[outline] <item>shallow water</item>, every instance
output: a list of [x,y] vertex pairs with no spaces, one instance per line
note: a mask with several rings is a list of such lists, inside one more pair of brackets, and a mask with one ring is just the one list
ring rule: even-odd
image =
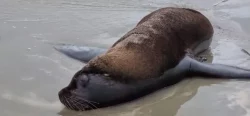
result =
[[108,47],[126,32],[134,27],[137,22],[144,16],[150,12],[159,8],[167,6],[186,7],[197,9],[206,15],[211,21],[215,30],[214,39],[211,46],[211,54],[204,54],[212,57],[211,62],[227,64],[248,68],[250,67],[250,56],[241,51],[242,48],[250,52],[250,15],[248,11],[250,10],[250,0],[224,0],[224,2],[217,0],[202,1],[198,0],[178,0],[174,2],[169,0],[158,0],[154,1],[142,0],[111,0],[107,1],[95,0],[1,0],[0,7],[0,92],[0,115],[3,116],[56,116],[60,115],[67,116],[139,116],[240,116],[246,116],[250,115],[250,96],[250,81],[222,80],[214,80],[194,79],[184,81],[168,89],[164,89],[142,98],[122,105],[85,112],[75,112],[65,109],[60,103],[57,96],[57,92],[63,87],[67,85],[73,74],[84,65],[57,52],[52,48],[51,43],[64,43],[89,45],[103,47]]

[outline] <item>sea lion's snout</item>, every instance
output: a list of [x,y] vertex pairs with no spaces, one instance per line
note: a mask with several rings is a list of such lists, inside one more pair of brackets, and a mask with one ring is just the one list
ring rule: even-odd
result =
[[73,77],[72,80],[68,86],[59,91],[58,95],[61,102],[61,103],[69,109],[77,111],[82,111],[86,110],[95,109],[96,107],[93,103],[88,100],[88,88],[87,86],[89,82],[89,76],[84,74],[78,74]]
[[72,79],[72,80],[68,86],[63,89],[58,93],[59,97],[60,100],[63,105],[69,109],[77,111],[91,110],[111,105],[116,103],[118,98],[122,98],[124,100],[128,99],[125,97],[130,95],[129,91],[127,87],[124,83],[120,82],[118,82],[107,77],[109,75],[105,74],[95,74],[81,73],[77,73]]

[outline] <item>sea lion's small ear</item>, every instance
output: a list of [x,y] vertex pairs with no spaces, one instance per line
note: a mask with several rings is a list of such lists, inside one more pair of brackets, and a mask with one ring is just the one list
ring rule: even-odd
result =
[[54,45],[54,49],[55,49],[60,52],[64,54],[69,57],[82,62],[85,63],[89,61],[93,58],[101,54],[106,52],[107,50],[107,49],[95,47],[81,46],[66,44],[56,44],[58,45]]

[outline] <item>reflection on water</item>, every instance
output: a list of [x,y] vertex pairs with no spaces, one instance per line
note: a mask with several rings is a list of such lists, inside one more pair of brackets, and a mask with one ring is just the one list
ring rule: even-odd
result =
[[[50,43],[59,43],[80,44],[104,47],[108,47],[129,30],[144,16],[148,13],[158,8],[167,6],[188,7],[198,9],[210,19],[215,29],[215,33],[211,47],[211,52],[213,56],[209,62],[228,64],[249,68],[250,64],[249,56],[240,50],[243,49],[250,51],[249,42],[250,22],[248,10],[250,5],[250,0],[230,0],[222,3],[218,0],[203,1],[197,0],[190,1],[184,0],[173,1],[171,0],[158,0],[154,1],[142,0],[110,0],[109,2],[100,0],[87,0],[83,1],[77,0],[2,0],[0,6],[0,92],[0,115],[7,116],[12,116],[16,115],[21,116],[56,116],[60,115],[67,116],[85,115],[92,116],[101,116],[105,115],[110,116],[178,116],[239,116],[249,115],[249,98],[250,93],[248,89],[250,85],[249,81],[242,81],[220,80],[212,79],[208,80],[200,79],[188,79],[172,87],[164,89],[135,101],[117,106],[84,112],[75,112],[65,109],[60,103],[58,99],[57,93],[62,87],[66,86],[74,73],[84,65],[65,56],[59,53],[52,48]],[[203,55],[211,55],[209,52]],[[221,3],[216,5],[213,4]]]

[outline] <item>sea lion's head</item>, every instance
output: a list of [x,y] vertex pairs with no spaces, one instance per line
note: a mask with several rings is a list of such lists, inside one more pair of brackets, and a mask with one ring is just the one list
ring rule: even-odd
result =
[[69,85],[61,90],[58,94],[61,102],[63,104],[68,108],[72,110],[80,111],[96,109],[99,108],[109,106],[128,99],[131,94],[131,87],[129,87],[129,85],[115,81],[109,78],[109,75],[105,74],[88,73],[84,73],[81,69],[73,77]]

